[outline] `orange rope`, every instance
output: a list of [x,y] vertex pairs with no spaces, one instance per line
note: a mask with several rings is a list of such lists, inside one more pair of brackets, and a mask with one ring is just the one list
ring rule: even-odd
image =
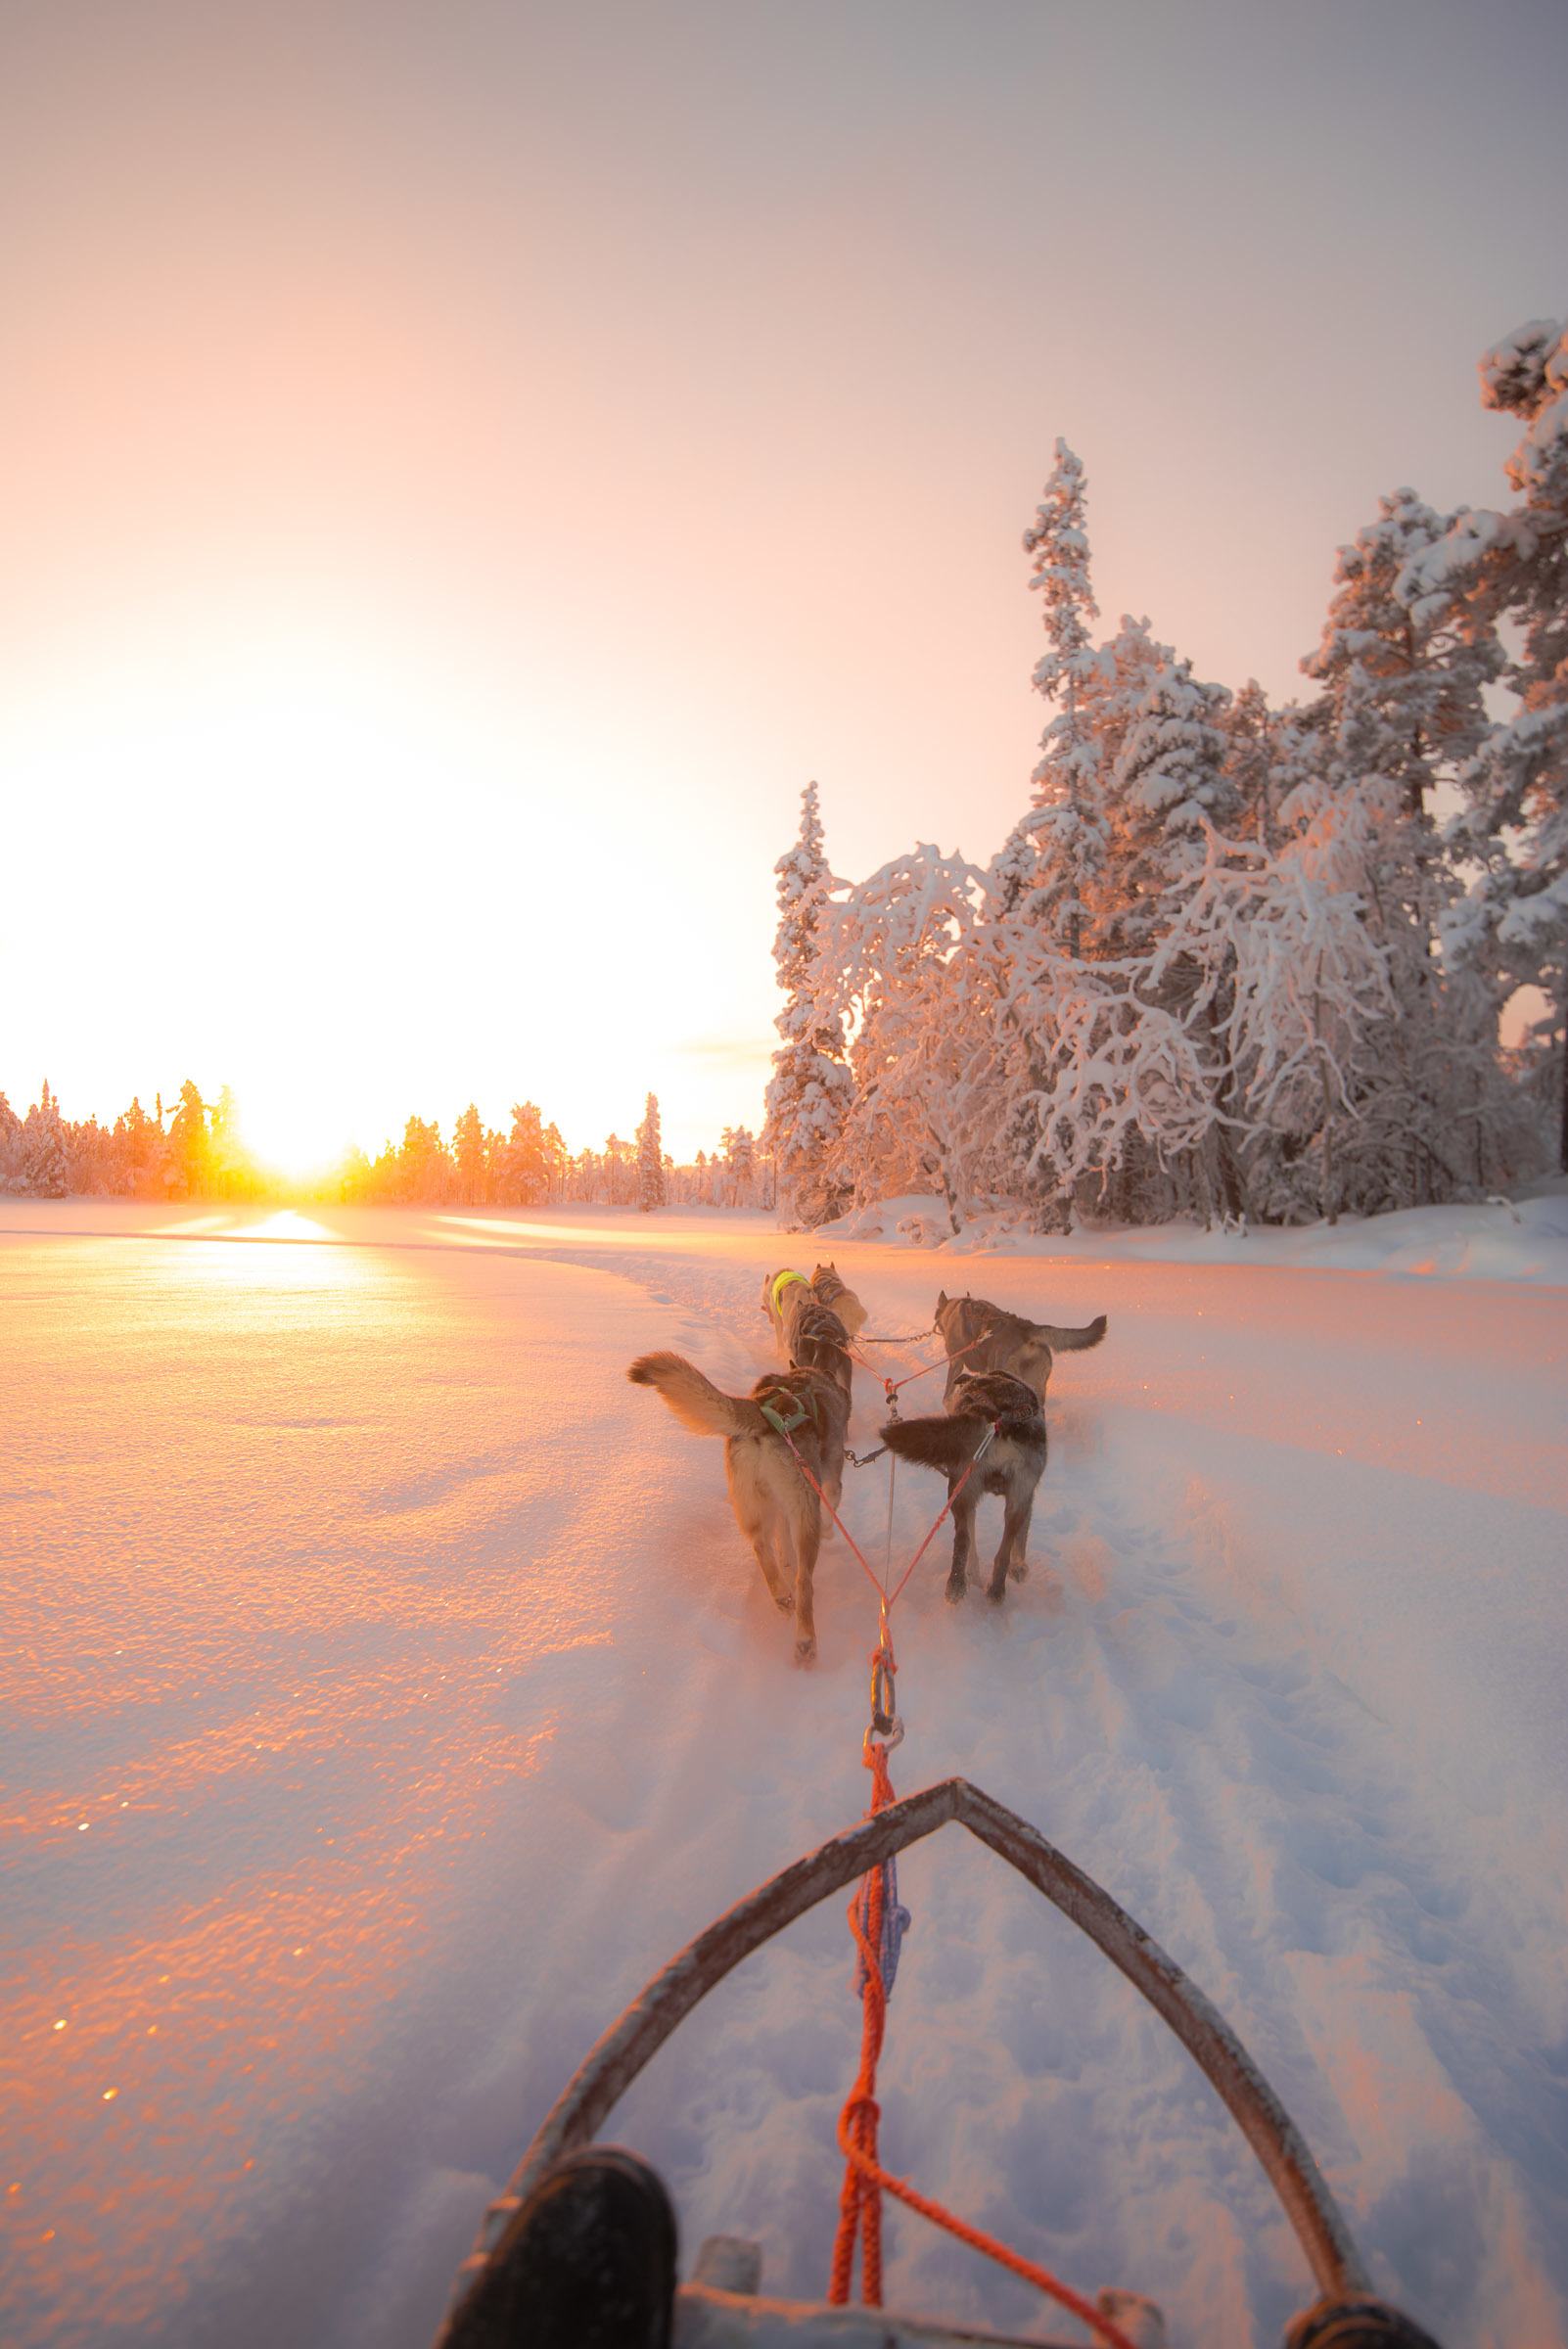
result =
[[[887,2000],[879,1963],[885,1880],[880,1866],[868,1878],[866,1927],[862,1927],[856,1912],[858,1897],[849,1910],[852,1931],[860,1945],[865,1966],[860,2071],[840,2119],[839,2136],[847,2160],[828,2293],[829,2303],[844,2306],[850,2297],[857,2234],[862,2241],[862,2295],[865,2305],[882,2306],[880,2174],[876,2160],[880,2109],[875,2099],[876,2068],[884,2035]],[[864,1759],[874,1773],[870,1817],[895,1800],[888,1770],[886,1745],[873,1740]]]
[[876,1590],[885,1608],[890,1608],[906,1585],[974,1471],[990,1442],[989,1438],[982,1445],[947,1499],[891,1595],[865,1557],[787,1431],[780,1431],[804,1477],[818,1497]]
[[897,1417],[897,1396],[902,1387],[955,1361],[984,1342],[988,1332],[983,1334],[939,1361],[925,1365],[898,1380],[888,1378],[857,1347],[853,1340],[848,1341],[843,1351],[880,1381],[884,1389],[886,1403]]

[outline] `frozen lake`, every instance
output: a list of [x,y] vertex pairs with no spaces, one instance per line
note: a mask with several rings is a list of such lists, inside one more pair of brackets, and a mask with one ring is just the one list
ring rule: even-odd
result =
[[[3,1602],[5,2337],[14,2349],[423,2349],[484,2206],[597,2030],[681,1942],[761,1878],[857,1815],[871,1594],[839,1543],[817,1570],[820,1666],[805,1675],[727,1513],[720,1458],[623,1376],[634,1354],[672,1345],[737,1392],[770,1363],[758,1288],[793,1246],[760,1217],[172,1211],[0,1200],[0,1598]],[[1105,1346],[1057,1362],[1031,1579],[1000,1612],[945,1606],[941,1542],[899,1609],[901,1792],[959,1769],[1030,1818],[1131,1909],[1223,2008],[1306,2131],[1385,2287],[1450,2346],[1545,2349],[1568,2336],[1568,1536],[1563,1288],[1548,1283],[1311,1268],[1297,1263],[1162,1261],[1115,1243],[1064,1257],[965,1258],[874,1244],[835,1250],[878,1330],[924,1327],[939,1282],[1068,1323],[1111,1314]],[[1120,2281],[1165,2301],[1176,2342],[1269,2340],[1308,2287],[1253,2156],[1133,1996],[994,1862],[953,1837],[909,1856],[901,1893],[912,1913],[884,2062],[885,2158],[1084,2289]],[[777,2289],[821,2291],[839,2190],[834,2126],[859,2040],[843,1913],[836,1903],[744,1968],[663,2053],[613,2125],[669,2178],[688,2248],[715,2229],[759,2236]],[[1035,2298],[900,2214],[889,2219],[889,2299],[1024,2327]],[[907,1557],[941,1503],[940,1484],[900,1470],[893,1548]],[[849,1520],[879,1560],[888,1490],[880,1468],[848,1486]],[[878,1401],[861,1374],[853,1441],[871,1441]]]

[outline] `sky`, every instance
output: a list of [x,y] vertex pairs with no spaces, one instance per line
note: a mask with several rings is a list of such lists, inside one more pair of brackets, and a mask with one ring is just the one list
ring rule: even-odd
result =
[[497,0],[0,0],[0,1085],[23,1108],[47,1077],[70,1117],[232,1083],[256,1143],[301,1167],[351,1138],[372,1151],[406,1119],[536,1100],[575,1148],[632,1131],[651,1088],[680,1156],[760,1118],[773,1030],[773,873],[814,777],[835,870],[857,879],[917,839],[988,859],[1024,808],[1044,709],[1029,686],[1041,636],[1021,544],[1062,434],[1086,463],[1095,587],[1107,629],[1130,610],[1220,682],[1302,693],[1340,544],[1407,481],[1437,506],[1502,502],[1513,422],[1480,410],[1474,362],[1506,330],[1568,303],[1568,16],[1554,0],[1055,5],[1055,0],[715,0],[714,5]]

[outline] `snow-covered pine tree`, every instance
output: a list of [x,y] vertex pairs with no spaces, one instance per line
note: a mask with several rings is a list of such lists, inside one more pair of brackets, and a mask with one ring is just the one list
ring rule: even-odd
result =
[[1398,585],[1417,623],[1430,625],[1462,611],[1487,623],[1509,622],[1520,648],[1503,672],[1516,701],[1510,714],[1479,745],[1457,778],[1467,806],[1454,827],[1455,846],[1481,868],[1462,905],[1452,908],[1444,924],[1445,943],[1455,963],[1511,986],[1538,985],[1552,1007],[1533,1041],[1553,1082],[1549,1131],[1558,1166],[1568,1173],[1568,320],[1529,321],[1483,355],[1480,366],[1483,404],[1522,419],[1527,428],[1504,466],[1519,502],[1506,511],[1457,515],[1444,539],[1407,563]]
[[922,844],[853,888],[824,916],[820,1004],[828,1017],[854,1028],[850,1059],[855,1085],[834,1171],[858,1200],[938,1186],[943,1190],[956,1231],[992,1167],[996,1102],[992,1041],[980,1007],[988,974],[973,952],[987,878],[962,858]]
[[1271,711],[1262,685],[1250,677],[1221,714],[1218,720],[1226,743],[1224,773],[1238,803],[1233,830],[1270,851],[1278,840],[1277,808],[1289,785],[1282,780],[1282,719]]
[[756,1138],[747,1127],[723,1129],[721,1139],[724,1155],[722,1181],[724,1194],[723,1205],[749,1207],[755,1204],[756,1167]]
[[239,1109],[232,1087],[225,1083],[208,1113],[208,1183],[213,1196],[242,1198],[254,1189],[254,1180],[244,1144]]
[[[1228,744],[1222,725],[1230,695],[1194,677],[1188,662],[1126,624],[1116,647],[1118,675],[1126,678],[1113,714],[1119,736],[1109,777],[1109,885],[1101,925],[1102,942],[1120,963],[1131,1015],[1175,1017],[1186,1029],[1185,1054],[1200,1077],[1209,1112],[1197,1146],[1176,1152],[1141,1120],[1130,1125],[1111,1193],[1117,1212],[1129,1221],[1158,1221],[1174,1212],[1195,1211],[1207,1224],[1219,1210],[1235,1217],[1245,1210],[1243,1182],[1233,1143],[1235,1108],[1223,1034],[1234,963],[1233,944],[1221,925],[1187,918],[1201,882],[1211,893],[1225,856],[1224,840],[1240,821],[1241,802],[1226,770]],[[1165,1050],[1163,1027],[1156,1021],[1154,1042]]]
[[651,1092],[647,1095],[644,1117],[636,1131],[637,1159],[637,1204],[640,1212],[647,1213],[665,1206],[669,1199],[661,1134],[659,1104],[656,1096]]
[[23,1189],[35,1196],[65,1197],[71,1188],[69,1151],[58,1105],[45,1079],[38,1103],[30,1107],[23,1128],[21,1146],[21,1174]]
[[763,1142],[773,1161],[783,1209],[807,1229],[837,1214],[843,1201],[826,1173],[836,1156],[853,1092],[853,1079],[844,1057],[844,1029],[820,1004],[818,962],[822,917],[835,883],[824,853],[817,786],[813,780],[803,792],[800,833],[794,847],[776,864],[779,917],[773,951],[778,981],[787,1000],[774,1022],[783,1042],[773,1057],[773,1074],[767,1088]]
[[206,1196],[209,1188],[210,1165],[206,1106],[193,1080],[187,1080],[182,1083],[167,1134],[168,1161],[175,1187],[184,1197]]
[[1247,894],[1227,927],[1236,954],[1227,1030],[1235,1085],[1268,1134],[1267,1146],[1252,1153],[1248,1193],[1264,1221],[1336,1220],[1346,1198],[1339,1149],[1368,1092],[1375,1040],[1394,1011],[1386,949],[1373,935],[1362,891],[1373,834],[1373,814],[1362,798],[1311,784],[1301,786],[1284,807],[1291,835],[1249,886],[1231,873],[1226,884]]
[[1030,588],[1040,593],[1047,647],[1033,671],[1034,688],[1057,709],[1041,737],[1041,757],[1033,775],[1033,810],[1017,825],[992,870],[1004,914],[1020,910],[1059,939],[1068,957],[1077,960],[1085,949],[1087,899],[1104,859],[1105,836],[1099,786],[1102,763],[1090,703],[1101,668],[1089,629],[1098,613],[1090,583],[1084,466],[1063,438],[1057,438],[1055,462],[1033,525],[1024,532],[1023,548],[1032,558]]
[[498,1196],[509,1203],[537,1205],[547,1197],[549,1182],[545,1136],[541,1114],[535,1103],[513,1104],[511,1131],[497,1158]]
[[471,1103],[459,1115],[454,1125],[452,1154],[455,1167],[455,1196],[462,1204],[482,1204],[487,1195],[486,1176],[486,1144],[484,1128],[476,1104]]
[[393,1196],[401,1203],[432,1204],[446,1201],[454,1194],[456,1175],[452,1159],[441,1139],[438,1122],[426,1122],[413,1115],[406,1122],[403,1140],[396,1152],[392,1175]]
[[1319,648],[1301,665],[1323,688],[1318,778],[1337,800],[1357,800],[1361,856],[1358,887],[1376,942],[1385,949],[1392,1003],[1387,1024],[1362,1054],[1366,1075],[1343,1163],[1347,1202],[1366,1211],[1451,1197],[1468,1180],[1455,1142],[1473,1143],[1497,1106],[1496,1006],[1489,1015],[1473,988],[1462,999],[1447,986],[1438,951],[1439,926],[1459,890],[1431,810],[1435,792],[1472,756],[1490,728],[1482,695],[1502,662],[1495,631],[1461,603],[1416,612],[1397,591],[1406,571],[1446,538],[1457,517],[1438,516],[1407,488],[1381,499],[1378,519],[1339,551],[1334,593]]
[[22,1179],[22,1152],[23,1123],[12,1108],[4,1092],[0,1090],[0,1192],[19,1187]]

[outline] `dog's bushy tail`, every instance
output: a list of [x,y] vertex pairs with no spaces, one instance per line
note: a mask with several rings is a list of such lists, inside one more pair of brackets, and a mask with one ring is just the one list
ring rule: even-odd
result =
[[889,1422],[879,1430],[881,1442],[898,1456],[949,1475],[960,1474],[973,1458],[991,1424],[987,1417],[941,1415]]
[[1108,1324],[1106,1315],[1102,1314],[1088,1325],[1079,1328],[1070,1328],[1044,1324],[1031,1324],[1033,1335],[1047,1345],[1053,1352],[1089,1350],[1099,1345],[1106,1335]]
[[628,1367],[627,1378],[633,1383],[655,1388],[681,1423],[693,1432],[730,1437],[765,1434],[767,1426],[758,1405],[749,1399],[728,1396],[715,1387],[696,1366],[675,1353],[662,1352],[641,1357]]

